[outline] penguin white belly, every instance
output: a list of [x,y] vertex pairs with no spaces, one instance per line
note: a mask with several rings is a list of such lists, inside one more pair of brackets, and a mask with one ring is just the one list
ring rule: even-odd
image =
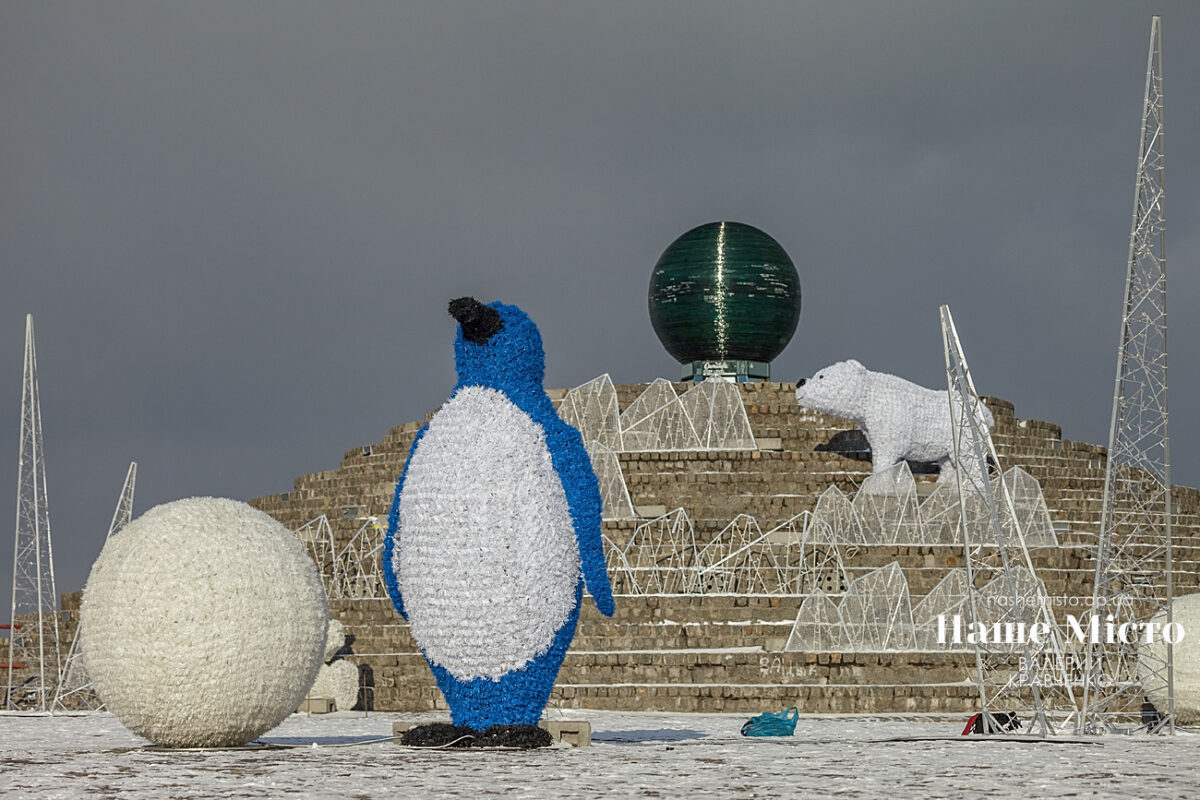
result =
[[400,515],[393,564],[414,639],[428,658],[462,681],[480,677],[498,678],[546,651],[573,609],[580,572],[577,543],[561,480],[554,468],[542,428],[498,390],[468,386],[453,396],[434,416],[410,460],[400,500]]

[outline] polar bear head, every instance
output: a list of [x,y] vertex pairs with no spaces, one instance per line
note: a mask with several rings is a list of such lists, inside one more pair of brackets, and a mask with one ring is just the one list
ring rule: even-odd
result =
[[864,417],[869,371],[858,361],[852,359],[833,364],[817,372],[812,378],[802,379],[797,383],[796,398],[800,405],[824,413],[862,423]]

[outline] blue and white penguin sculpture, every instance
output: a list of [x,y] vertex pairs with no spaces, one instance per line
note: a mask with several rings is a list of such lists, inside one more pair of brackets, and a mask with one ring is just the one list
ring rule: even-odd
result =
[[458,381],[449,399],[417,434],[396,488],[383,555],[386,589],[398,612],[405,617],[449,706],[453,724],[481,731],[493,726],[537,725],[577,625],[584,582],[601,613],[611,617],[615,609],[601,542],[601,499],[597,480],[579,432],[560,419],[543,387],[544,355],[538,327],[516,306],[459,298],[448,308],[459,324],[454,346]]

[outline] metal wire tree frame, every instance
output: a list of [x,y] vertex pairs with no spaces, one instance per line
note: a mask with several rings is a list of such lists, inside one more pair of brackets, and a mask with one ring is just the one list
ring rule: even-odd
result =
[[822,591],[815,591],[805,597],[799,608],[798,613],[784,648],[784,652],[852,652],[853,649],[839,605]]
[[[1173,623],[1172,512],[1167,401],[1167,342],[1164,186],[1165,172],[1163,84],[1160,17],[1152,19],[1126,281],[1097,553],[1092,612],[1115,625],[1145,623],[1155,618]],[[1083,713],[1078,720],[1078,731],[1091,733],[1153,731],[1175,732],[1173,648],[1140,648],[1119,638],[1116,643],[1088,643]],[[1146,690],[1166,691],[1167,706],[1142,716]]]
[[617,594],[752,594],[791,595],[822,591],[841,595],[849,584],[841,556],[841,549],[828,525],[806,510],[763,532],[755,517],[741,513],[701,548],[697,543],[693,523],[681,507],[640,525],[623,548],[605,537],[605,549],[614,590]]
[[677,395],[672,384],[664,379],[656,379],[621,413],[610,375],[604,374],[567,392],[558,408],[560,418],[578,429],[586,442],[597,441],[615,452],[644,452],[690,450],[753,450],[757,448],[739,388],[735,384],[721,380],[708,380],[695,384],[681,396]]
[[913,609],[907,580],[899,563],[893,562],[860,576],[843,589],[835,603],[834,595],[819,589],[807,594],[801,605],[784,650],[796,652],[818,652],[831,649],[843,653],[894,651],[912,652],[917,649]]
[[955,614],[962,615],[967,599],[967,574],[965,569],[957,568],[949,571],[912,609],[914,629],[914,645],[917,650],[933,652],[944,651],[954,646],[937,642],[938,615],[948,618]]
[[839,541],[830,525],[814,514],[807,517],[803,514],[793,520],[803,519],[798,562],[794,571],[794,581],[789,587],[799,595],[820,592],[830,596],[844,594],[851,582],[845,566],[843,555],[843,542]]
[[[971,621],[989,626],[1024,625],[1027,632],[1038,623],[1046,625],[1047,634],[1040,643],[1025,635],[1019,644],[974,642],[977,678],[985,733],[1003,733],[994,715],[1002,711],[1032,714],[1027,730],[1043,737],[1053,732],[1050,714],[1078,715],[1079,708],[1064,660],[1064,637],[1050,609],[1044,586],[1037,578],[1007,480],[987,480],[989,455],[996,464],[1000,463],[987,426],[979,412],[981,404],[948,306],[942,305],[940,314],[950,405],[955,463],[972,462],[979,470],[956,469],[962,524],[965,567],[967,571],[967,607]],[[968,495],[976,495],[985,503],[990,521],[990,541],[973,541],[973,531],[966,517]],[[976,588],[976,581],[985,572],[994,577],[983,589]]]
[[859,651],[911,651],[915,649],[913,617],[909,590],[906,578],[898,562],[891,563],[855,579],[847,589],[838,606],[852,647]]
[[627,592],[633,594],[689,594],[698,593],[699,586],[697,578],[698,551],[693,524],[684,509],[678,508],[639,525],[621,553],[623,558],[618,562],[625,571],[628,578]]
[[[83,637],[83,626],[78,623],[63,666],[62,674],[54,695],[51,711],[86,710],[101,710],[104,705],[96,693],[81,656],[80,647]],[[136,480],[137,462],[130,462],[108,531],[105,538],[105,543],[131,521]]]
[[599,441],[590,441],[585,444],[593,469],[598,479],[602,502],[602,519],[607,520],[619,520],[636,519],[637,515],[633,505],[618,457],[612,450]]
[[750,426],[740,391],[736,384],[727,381],[709,379],[694,385],[677,400],[686,411],[699,438],[698,449],[709,450],[725,449],[746,450],[758,449]]
[[32,315],[27,315],[25,341],[17,500],[7,678],[6,707],[47,711],[59,678],[60,652],[57,606],[51,535],[47,498],[40,402],[37,377],[35,340]]
[[860,486],[852,502],[854,510],[859,518],[865,544],[884,544],[896,542],[923,543],[924,539],[918,507],[919,503],[915,482],[907,462],[901,461],[888,469],[868,476]]
[[322,514],[294,531],[303,546],[316,566],[327,598],[337,598],[342,586],[341,563],[337,557],[332,528],[326,515]]
[[605,553],[611,586],[613,593],[617,595],[630,595],[639,593],[637,583],[632,569],[624,554],[623,548],[616,544],[607,534],[602,532],[601,536],[603,548]]
[[375,516],[367,518],[335,558],[334,574],[341,577],[335,582],[336,592],[328,597],[359,599],[384,598],[386,594],[383,581],[382,552],[386,529]]
[[696,591],[707,594],[781,594],[789,591],[794,580],[794,572],[788,569],[787,548],[800,544],[800,537],[791,532],[791,537],[781,538],[782,531],[778,528],[763,534],[755,517],[745,514],[739,514],[707,545],[698,552]]
[[565,395],[558,409],[559,415],[564,421],[578,429],[585,441],[597,441],[614,451],[623,451],[622,430],[617,395],[610,376],[605,373],[584,384],[570,389]]

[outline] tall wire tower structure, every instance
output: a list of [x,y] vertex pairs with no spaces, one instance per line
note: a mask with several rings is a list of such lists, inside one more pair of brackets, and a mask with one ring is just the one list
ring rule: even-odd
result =
[[38,389],[33,317],[27,314],[26,325],[16,519],[13,566],[11,620],[7,677],[6,707],[47,711],[59,679],[60,657],[57,599],[47,498],[40,402]]
[[[967,572],[967,607],[971,622],[993,631],[1019,626],[1028,632],[1040,625],[1042,636],[1019,636],[1014,643],[981,637],[973,643],[984,733],[995,734],[1017,730],[1003,715],[1012,713],[1029,720],[1024,732],[1047,737],[1056,731],[1054,716],[1069,718],[1080,711],[1066,659],[1065,637],[1051,609],[1045,584],[1037,577],[1010,486],[1002,473],[989,479],[988,463],[1000,464],[949,307],[944,305],[940,309],[965,564]],[[971,519],[987,520],[988,535],[973,542]]]
[[[1105,623],[1111,614],[1112,623],[1172,622],[1172,512],[1168,425],[1166,281],[1164,191],[1165,166],[1160,16],[1152,19],[1126,281],[1097,553],[1092,611]],[[1173,647],[1142,647],[1119,640],[1089,643],[1085,689],[1085,711],[1078,724],[1082,732],[1174,731]],[[1166,695],[1167,707],[1143,714],[1143,703],[1148,689]]]
[[[83,663],[80,650],[82,638],[82,627],[78,624],[63,665],[62,674],[53,698],[51,711],[84,710],[99,710],[104,704],[94,692],[92,682]],[[137,469],[137,462],[131,462],[105,539],[105,543],[131,521]]]

